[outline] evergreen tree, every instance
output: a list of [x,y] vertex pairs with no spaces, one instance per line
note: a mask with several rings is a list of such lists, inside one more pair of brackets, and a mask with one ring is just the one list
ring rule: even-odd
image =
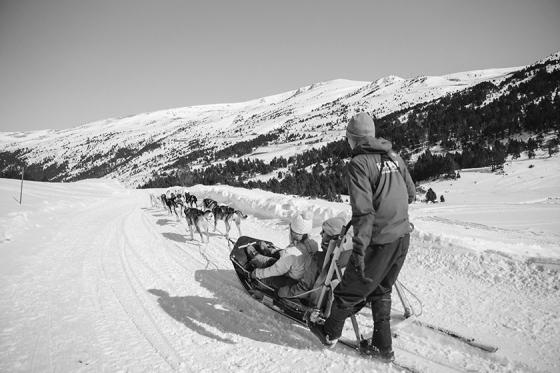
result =
[[558,152],[559,150],[558,146],[559,144],[558,138],[551,138],[553,139],[549,139],[546,144],[546,147],[548,151],[549,157]]

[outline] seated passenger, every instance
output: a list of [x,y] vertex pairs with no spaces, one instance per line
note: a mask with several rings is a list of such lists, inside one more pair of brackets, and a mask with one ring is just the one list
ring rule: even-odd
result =
[[312,228],[312,223],[311,219],[306,219],[301,215],[297,215],[292,221],[290,225],[290,245],[279,253],[279,259],[267,268],[257,268],[251,272],[251,277],[258,279],[267,285],[276,288],[293,285],[297,283],[303,276],[306,268],[310,265],[312,254],[318,251],[318,246],[317,242],[309,238],[309,234]]
[[[277,292],[278,296],[283,298],[290,297],[297,297],[307,292],[313,288],[317,278],[321,272],[324,260],[330,241],[337,238],[341,233],[345,224],[344,220],[338,216],[334,218],[330,218],[323,222],[321,234],[321,247],[322,251],[315,252],[310,255],[310,259],[305,262],[305,267],[303,275],[297,282],[280,287]],[[315,298],[308,294],[301,297],[301,300],[309,300]]]

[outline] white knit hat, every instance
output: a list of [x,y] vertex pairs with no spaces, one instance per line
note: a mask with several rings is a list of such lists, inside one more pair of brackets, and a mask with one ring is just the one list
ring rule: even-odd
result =
[[293,218],[290,225],[291,230],[295,233],[303,235],[304,234],[308,234],[311,232],[312,228],[312,220],[310,219],[306,219],[303,215],[299,214]]

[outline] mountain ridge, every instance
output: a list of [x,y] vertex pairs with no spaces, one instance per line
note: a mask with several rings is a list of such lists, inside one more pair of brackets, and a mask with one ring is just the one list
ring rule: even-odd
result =
[[[109,177],[116,178],[132,186],[142,185],[156,173],[178,163],[201,167],[212,162],[215,153],[241,142],[254,140],[261,136],[268,138],[256,154],[246,156],[266,160],[278,155],[287,156],[296,155],[312,147],[316,148],[341,138],[346,122],[355,111],[367,111],[379,118],[420,104],[432,102],[446,96],[472,87],[483,82],[500,82],[523,70],[542,63],[558,64],[559,52],[531,65],[519,67],[470,71],[437,76],[423,76],[407,79],[391,76],[368,82],[339,79],[316,83],[286,92],[237,103],[201,105],[163,110],[100,120],[69,129],[0,133],[1,172],[10,166],[25,164],[43,174],[41,179],[56,181],[68,181],[91,177]],[[270,143],[276,150],[266,148]]]

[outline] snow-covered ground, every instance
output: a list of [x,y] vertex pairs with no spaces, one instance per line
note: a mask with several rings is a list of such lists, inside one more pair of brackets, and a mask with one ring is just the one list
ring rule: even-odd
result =
[[[131,190],[114,181],[94,180],[63,184],[24,182],[23,203],[19,206],[20,181],[0,179],[0,334],[0,372],[82,371],[87,372],[138,372],[193,371],[289,372],[392,371],[391,367],[361,358],[343,347],[325,351],[308,331],[294,324],[248,297],[238,282],[228,257],[229,251],[221,222],[207,244],[201,244],[198,236],[192,242],[184,221],[150,204],[149,193],[161,194],[162,190]],[[435,204],[414,203],[409,215],[416,226],[408,257],[400,278],[423,304],[421,320],[458,331],[499,347],[496,353],[486,353],[412,324],[401,327],[394,341],[397,358],[423,372],[484,372],[539,371],[556,372],[560,370],[560,247],[560,157],[508,163],[503,176],[481,172],[463,172],[458,180],[429,183],[438,195],[443,193],[447,202]],[[287,244],[287,221],[297,212],[307,211],[314,216],[314,234],[317,239],[322,219],[338,215],[349,218],[348,205],[222,186],[198,186],[188,189],[200,198],[209,197],[242,210],[250,216],[242,224],[243,234],[270,240],[281,246]],[[372,324],[366,311],[358,320],[366,332]],[[419,302],[411,299],[416,311],[420,310]],[[352,336],[349,324],[345,332]]]
[[493,251],[522,260],[535,260],[560,263],[560,164],[558,157],[534,160],[526,159],[506,163],[503,175],[486,172],[474,172],[462,171],[459,179],[424,184],[425,189],[432,187],[439,197],[443,193],[446,202],[414,208],[411,214],[418,230],[429,235],[436,234],[440,241],[478,251]]

